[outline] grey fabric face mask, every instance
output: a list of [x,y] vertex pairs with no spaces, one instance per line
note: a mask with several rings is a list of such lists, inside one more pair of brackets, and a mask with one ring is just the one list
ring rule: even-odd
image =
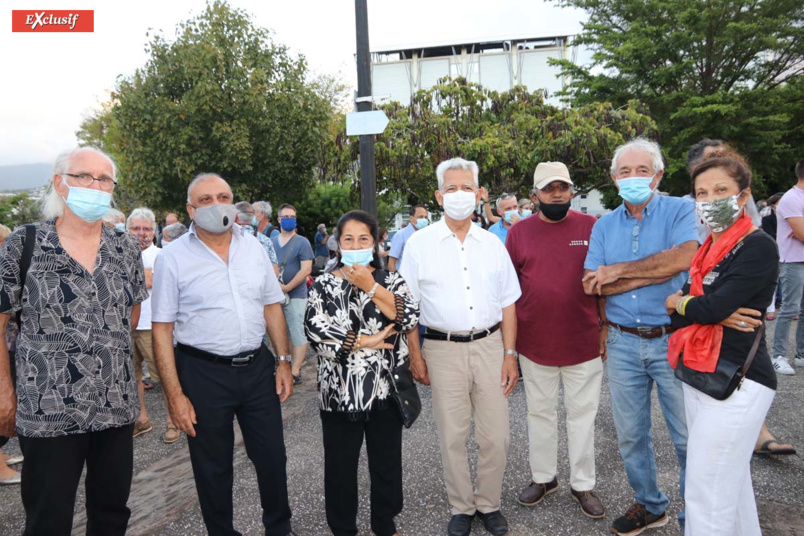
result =
[[210,206],[196,208],[194,220],[199,227],[212,234],[221,234],[229,230],[235,221],[237,211],[234,205],[230,204],[215,204]]

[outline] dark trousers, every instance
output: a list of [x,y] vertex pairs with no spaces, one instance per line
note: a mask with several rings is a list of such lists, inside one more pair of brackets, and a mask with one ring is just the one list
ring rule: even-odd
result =
[[257,477],[266,536],[286,536],[290,531],[291,514],[287,492],[286,459],[280,402],[276,390],[273,355],[263,346],[261,354],[248,366],[236,367],[204,361],[176,349],[176,364],[183,391],[190,400],[196,413],[195,437],[187,437],[198,496],[204,521],[210,536],[241,534],[233,529],[233,486],[234,420],[236,416],[242,432],[247,454],[254,466]]
[[87,470],[85,482],[87,523],[86,535],[109,536],[125,534],[131,512],[127,506],[133,474],[133,424],[97,432],[90,432],[51,438],[32,438],[19,436],[19,440],[24,459],[21,476],[21,496],[26,518],[24,536],[67,536],[71,534],[77,489],[85,463]]
[[358,534],[356,522],[358,506],[358,464],[364,436],[366,440],[371,489],[370,494],[371,528],[377,536],[392,536],[396,531],[394,517],[400,513],[403,507],[402,482],[402,425],[396,409],[390,406],[385,409],[373,409],[367,422],[350,420],[347,414],[335,412],[321,412],[325,458],[325,501],[327,522],[334,536],[353,536]]

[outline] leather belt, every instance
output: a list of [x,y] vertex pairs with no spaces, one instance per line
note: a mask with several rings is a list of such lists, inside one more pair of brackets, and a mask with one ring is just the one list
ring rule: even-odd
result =
[[656,327],[642,326],[635,328],[626,327],[609,321],[608,325],[627,333],[633,334],[645,339],[651,339],[658,338],[671,333],[677,330],[672,325],[660,326]]
[[221,356],[181,343],[177,343],[176,349],[188,355],[202,360],[234,367],[242,367],[250,365],[260,354],[264,346],[262,345],[256,349],[239,353],[239,354],[227,356]]
[[477,331],[473,331],[468,334],[457,334],[450,332],[443,332],[427,328],[423,336],[426,339],[438,340],[463,343],[468,342],[472,342],[476,340],[482,339],[494,333],[500,328],[501,323],[498,323],[486,329]]

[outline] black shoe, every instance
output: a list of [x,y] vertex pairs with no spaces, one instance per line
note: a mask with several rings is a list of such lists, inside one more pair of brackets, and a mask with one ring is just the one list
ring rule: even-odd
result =
[[294,387],[296,385],[302,384],[303,382],[301,375],[301,373],[300,372],[298,376],[294,375],[292,375]]
[[653,514],[646,510],[645,506],[638,503],[634,503],[623,516],[616,519],[612,525],[611,529],[611,533],[623,536],[634,536],[640,534],[649,528],[655,528],[663,526],[667,524],[669,519],[665,511],[658,515]]
[[506,520],[499,510],[493,512],[485,513],[478,512],[478,514],[482,520],[487,531],[495,536],[502,536],[508,533],[508,525]]
[[463,514],[457,514],[452,516],[447,528],[447,536],[470,536],[472,521],[474,516]]

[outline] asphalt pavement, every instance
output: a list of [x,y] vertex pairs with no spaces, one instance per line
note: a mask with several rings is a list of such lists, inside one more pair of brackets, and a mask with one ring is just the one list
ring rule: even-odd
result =
[[[559,414],[559,490],[534,507],[522,507],[515,501],[519,492],[529,481],[525,393],[521,382],[510,397],[511,444],[503,486],[502,509],[509,522],[511,536],[571,535],[576,536],[609,534],[610,522],[629,507],[634,500],[617,447],[608,389],[605,378],[596,428],[597,492],[607,510],[607,519],[594,521],[583,516],[569,494],[565,415],[562,407]],[[199,510],[185,438],[170,446],[161,441],[166,413],[158,386],[145,396],[154,431],[135,439],[135,474],[130,503],[132,514],[129,535],[201,535],[206,534]],[[306,380],[283,407],[288,461],[289,492],[295,533],[301,536],[329,534],[324,513],[323,449],[315,383],[315,358],[309,357],[303,373]],[[405,536],[444,535],[450,515],[443,482],[436,429],[433,420],[429,388],[419,388],[424,408],[418,421],[403,434],[404,510],[397,520],[398,531]],[[763,532],[766,536],[804,535],[804,460],[799,456],[753,457],[752,473]],[[779,388],[766,422],[777,437],[804,450],[804,368],[794,376],[779,376]],[[263,534],[256,477],[238,437],[235,464],[235,528],[245,535]],[[679,468],[669,435],[654,393],[653,416],[654,441],[660,486],[670,498],[669,514],[674,517],[683,506],[679,496]],[[0,535],[19,535],[25,522],[17,485],[0,487]],[[358,522],[361,535],[370,535],[368,503],[369,483],[364,451],[360,472],[360,505]],[[85,524],[83,491],[79,489],[74,532],[83,535]],[[681,534],[674,520],[665,527],[649,531],[652,536]],[[3,450],[8,454],[20,452],[16,438]],[[472,534],[488,534],[477,519]],[[772,340],[773,322],[768,323],[768,340]],[[470,449],[473,470],[477,451]]]

